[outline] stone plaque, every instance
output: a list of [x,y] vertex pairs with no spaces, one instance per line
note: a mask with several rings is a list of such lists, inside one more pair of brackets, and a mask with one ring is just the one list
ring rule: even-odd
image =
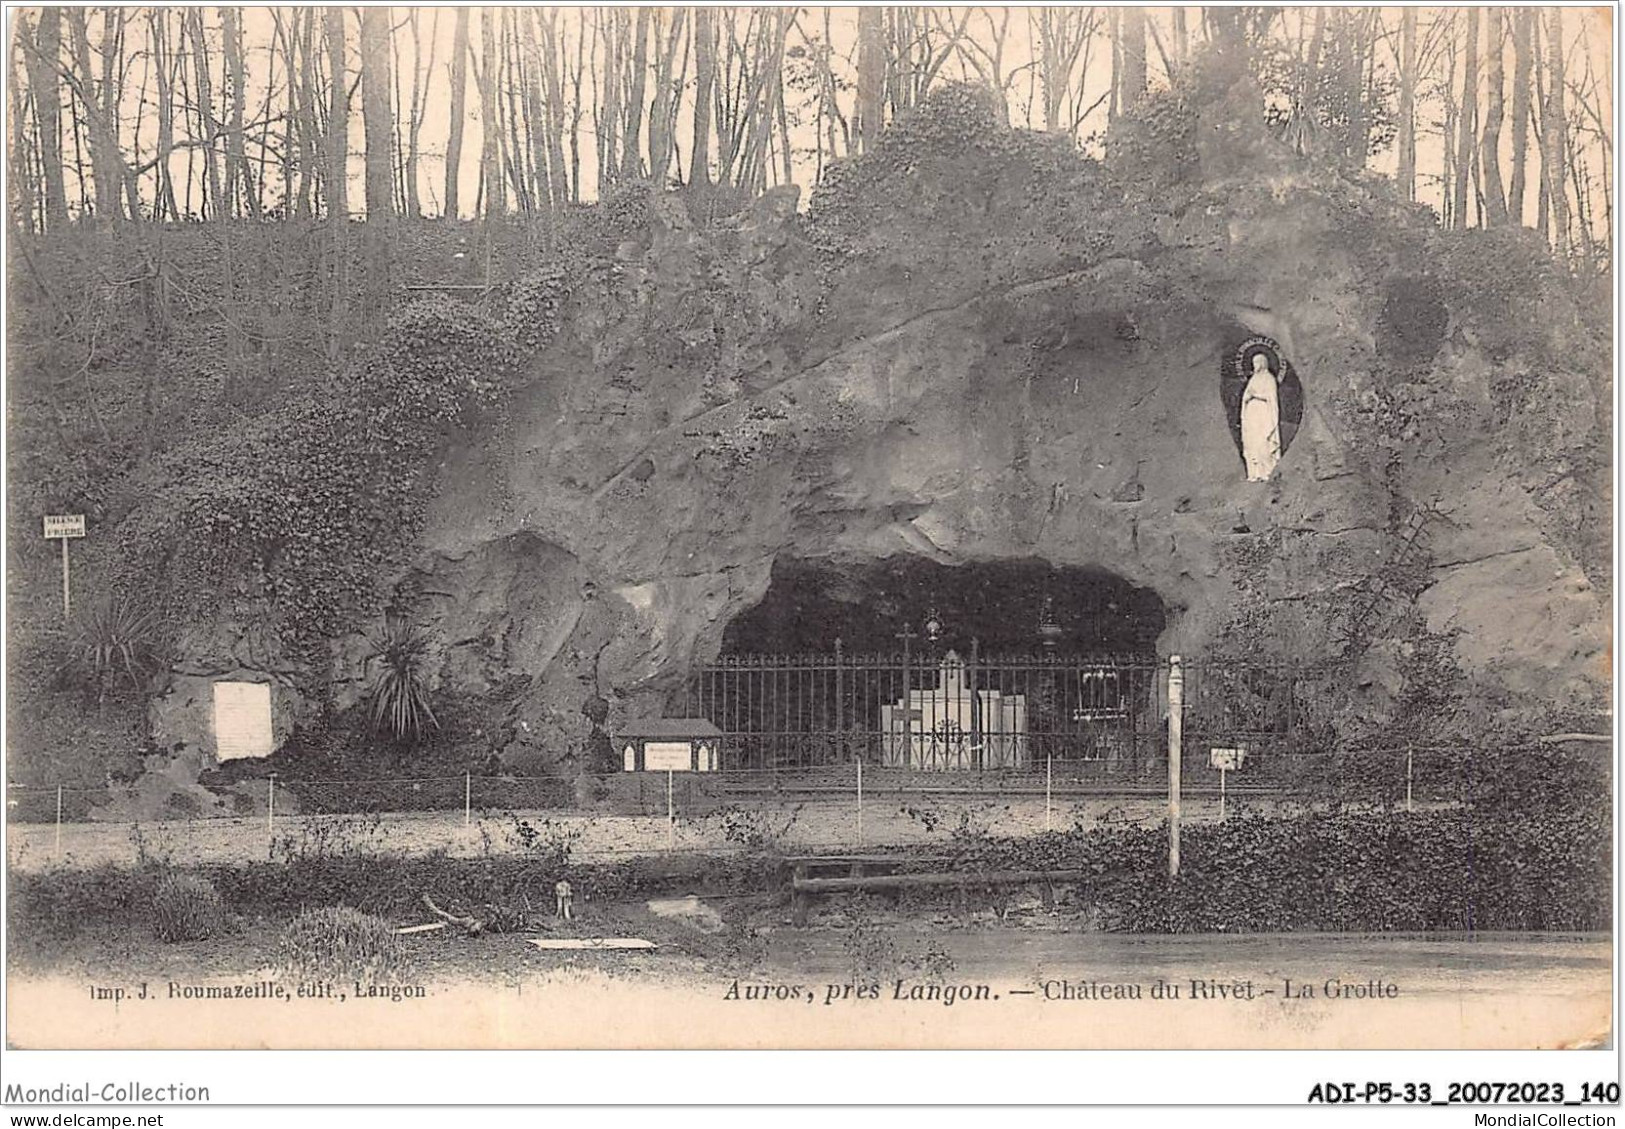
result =
[[234,759],[268,756],[274,749],[270,686],[264,683],[218,681],[213,684],[214,706],[214,727],[217,759],[222,762]]

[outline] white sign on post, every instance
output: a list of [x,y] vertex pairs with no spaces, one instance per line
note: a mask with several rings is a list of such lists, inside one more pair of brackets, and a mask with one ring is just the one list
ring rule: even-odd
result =
[[81,538],[85,536],[85,516],[81,514],[69,515],[43,515],[44,538],[49,539],[62,539],[62,570],[64,619],[69,618],[71,610],[70,572],[68,542],[69,538]]
[[82,538],[86,536],[85,517],[82,513],[75,515],[45,515],[43,520],[44,528],[44,535],[47,539],[56,538]]
[[690,742],[658,742],[650,741],[644,745],[645,771],[688,771],[692,770],[693,752]]
[[1241,768],[1247,753],[1246,747],[1223,748],[1215,747],[1210,749],[1210,766],[1221,771],[1236,771]]

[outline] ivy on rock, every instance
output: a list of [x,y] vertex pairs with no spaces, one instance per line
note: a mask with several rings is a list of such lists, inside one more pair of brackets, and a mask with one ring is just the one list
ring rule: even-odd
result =
[[121,524],[119,535],[127,579],[163,596],[168,617],[183,621],[226,615],[260,620],[292,654],[313,657],[325,643],[379,611],[379,581],[420,529],[432,487],[431,470],[452,434],[479,425],[487,413],[500,408],[529,349],[547,343],[558,331],[559,309],[569,290],[560,271],[521,280],[497,316],[460,301],[438,296],[412,302],[392,317],[386,337],[367,355],[271,412],[211,439],[172,452],[161,462],[158,487]]

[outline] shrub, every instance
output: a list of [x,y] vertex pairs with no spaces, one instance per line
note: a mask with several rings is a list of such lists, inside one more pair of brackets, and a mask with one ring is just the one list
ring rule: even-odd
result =
[[155,934],[160,940],[171,942],[207,940],[221,932],[225,923],[224,903],[215,886],[205,878],[189,873],[172,873],[160,878],[153,895],[153,926]]
[[426,728],[438,725],[430,705],[429,686],[422,665],[429,646],[428,636],[419,626],[391,615],[385,621],[382,631],[374,640],[366,662],[379,661],[380,669],[370,692],[369,717],[373,730],[386,732],[397,741],[415,742]]
[[117,686],[127,682],[130,690],[138,694],[155,672],[161,668],[160,621],[147,601],[108,598],[91,605],[76,621],[66,667],[87,690],[93,689],[102,700]]
[[294,975],[339,980],[384,978],[396,973],[402,964],[401,946],[392,926],[381,918],[339,905],[302,911],[285,927],[279,942],[279,963],[284,970]]

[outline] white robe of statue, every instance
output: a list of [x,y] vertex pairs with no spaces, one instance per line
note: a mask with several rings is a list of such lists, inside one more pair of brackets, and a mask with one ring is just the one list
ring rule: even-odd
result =
[[1252,358],[1253,372],[1245,388],[1241,408],[1241,428],[1243,452],[1249,481],[1265,481],[1272,475],[1281,457],[1279,400],[1277,379],[1268,366],[1268,361],[1264,353],[1255,353]]

